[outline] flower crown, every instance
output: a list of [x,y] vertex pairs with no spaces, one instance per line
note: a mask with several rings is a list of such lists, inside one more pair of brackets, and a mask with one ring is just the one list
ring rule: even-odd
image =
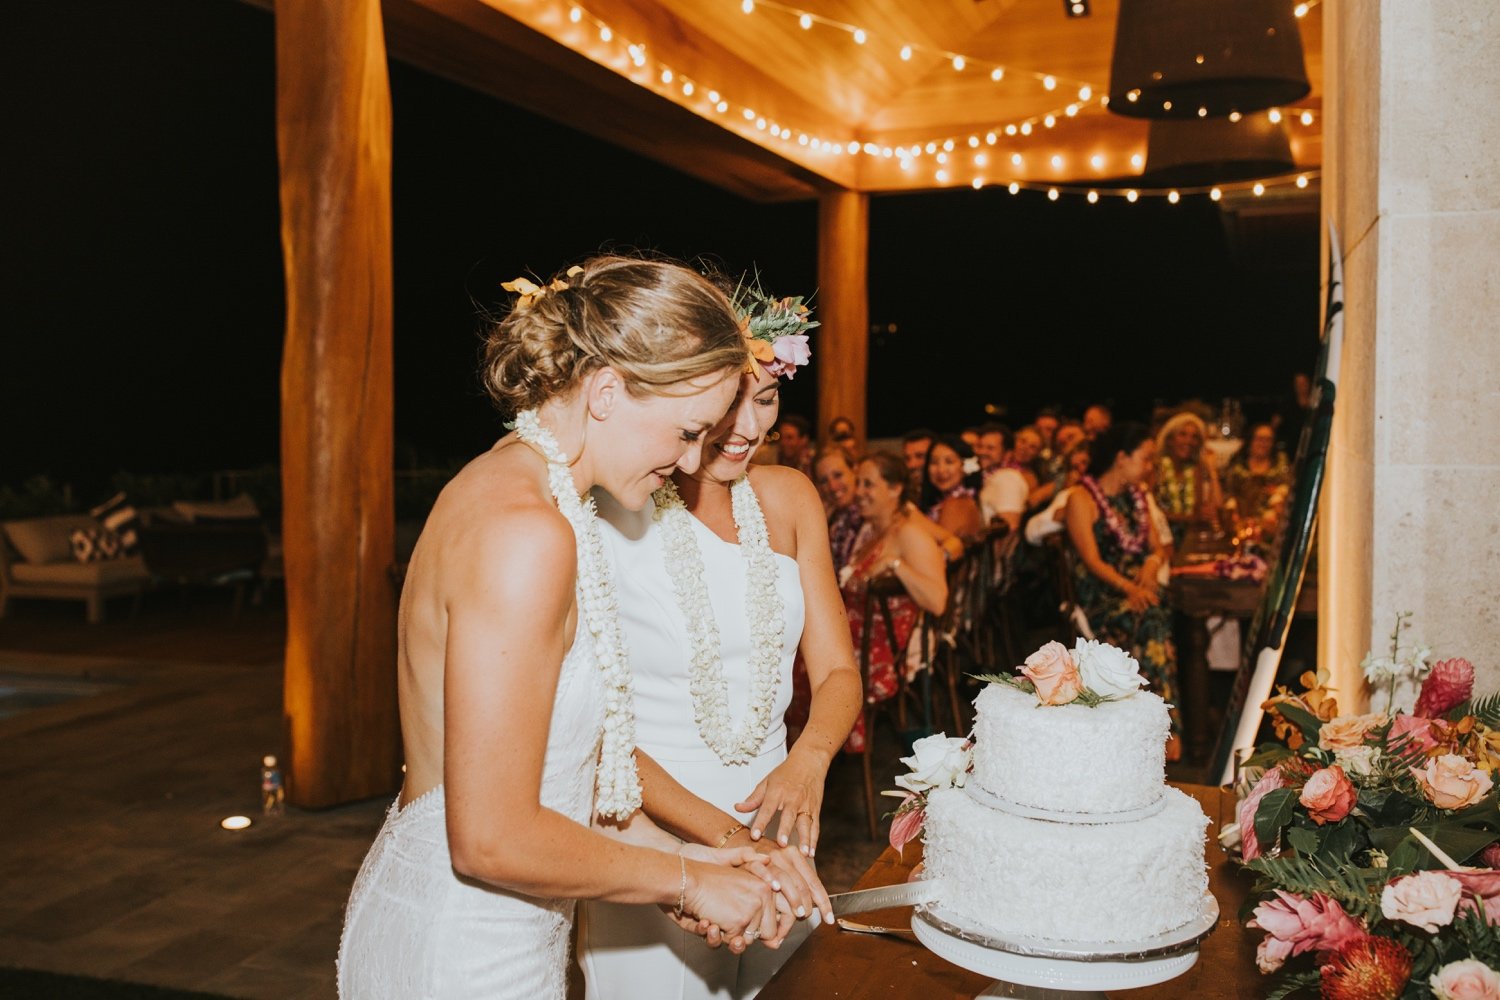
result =
[[775,299],[760,289],[758,277],[748,282],[742,281],[731,298],[753,360],[747,364],[746,373],[753,373],[756,361],[775,377],[793,378],[797,368],[807,364],[811,358],[807,332],[821,324],[808,318],[809,310],[801,296]]
[[[559,277],[547,285],[539,286],[528,278],[522,276],[502,283],[501,287],[507,291],[518,293],[517,307],[527,307],[551,292],[562,291],[570,287],[567,281]],[[567,270],[566,277],[571,278],[583,273],[584,268],[574,265]]]

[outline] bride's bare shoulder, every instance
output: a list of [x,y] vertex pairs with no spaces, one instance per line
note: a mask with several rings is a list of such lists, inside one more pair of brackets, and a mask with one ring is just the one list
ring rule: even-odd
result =
[[574,540],[571,526],[559,512],[547,486],[545,468],[524,445],[499,445],[468,463],[441,491],[423,529],[423,541],[441,550],[446,561],[473,562],[497,570],[522,561],[536,566],[534,560],[560,560],[563,565],[572,566]]

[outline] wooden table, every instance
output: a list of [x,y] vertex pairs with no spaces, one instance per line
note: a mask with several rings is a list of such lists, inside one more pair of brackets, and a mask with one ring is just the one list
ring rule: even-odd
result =
[[[1233,580],[1201,575],[1173,575],[1168,592],[1168,603],[1179,615],[1177,632],[1179,697],[1186,754],[1190,761],[1203,762],[1212,750],[1217,734],[1213,731],[1209,684],[1210,670],[1207,659],[1210,638],[1207,623],[1212,617],[1230,617],[1242,620],[1247,626],[1258,610],[1266,583],[1247,579]],[[1317,607],[1316,581],[1311,578],[1304,581],[1295,609],[1298,616],[1315,616]],[[1186,545],[1176,564],[1202,560],[1216,554],[1228,555],[1230,551],[1192,550]]]
[[[965,970],[934,955],[913,939],[848,932],[824,925],[816,930],[759,995],[764,1000],[862,1000],[866,998],[927,1000],[971,998],[991,984],[992,978]],[[1183,976],[1160,985],[1111,993],[1112,997],[1134,1000],[1184,998],[1199,1000],[1251,1000],[1264,994],[1266,983],[1255,967],[1254,952],[1260,933],[1245,930],[1236,919],[1240,906],[1249,892],[1250,877],[1232,867],[1216,840],[1221,821],[1232,822],[1233,796],[1213,786],[1177,785],[1198,800],[1210,820],[1205,856],[1209,867],[1210,887],[1220,906],[1219,925],[1202,944],[1199,962]],[[920,857],[920,844],[907,846],[904,858],[888,847],[856,884],[861,889],[904,882]],[[854,919],[874,925],[909,928],[911,907],[861,913]]]

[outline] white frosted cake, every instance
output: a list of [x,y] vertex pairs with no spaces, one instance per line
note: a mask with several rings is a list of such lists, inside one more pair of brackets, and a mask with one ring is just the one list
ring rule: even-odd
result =
[[1039,704],[1039,694],[992,682],[977,698],[971,771],[962,787],[937,787],[928,792],[923,829],[926,871],[944,882],[939,908],[947,913],[1003,934],[1073,942],[1136,941],[1178,928],[1201,915],[1207,887],[1204,849],[1207,818],[1192,798],[1164,784],[1164,746],[1169,730],[1168,708],[1159,697],[1146,691],[1116,692],[1090,708],[1091,689],[1071,704]]

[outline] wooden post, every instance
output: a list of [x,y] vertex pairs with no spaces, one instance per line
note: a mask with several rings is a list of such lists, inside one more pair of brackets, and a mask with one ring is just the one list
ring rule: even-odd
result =
[[860,441],[867,437],[866,404],[869,331],[867,285],[868,259],[868,195],[858,192],[841,190],[820,195],[819,207],[818,288],[816,316],[823,324],[817,332],[818,413],[817,436],[821,440],[831,419],[842,415],[853,421]]
[[400,745],[396,698],[396,589],[391,572],[394,560],[391,185],[391,109],[379,0],[276,0],[277,121],[287,317],[282,376],[282,464],[287,624],[284,697],[290,802],[315,808],[392,792],[399,785]]

